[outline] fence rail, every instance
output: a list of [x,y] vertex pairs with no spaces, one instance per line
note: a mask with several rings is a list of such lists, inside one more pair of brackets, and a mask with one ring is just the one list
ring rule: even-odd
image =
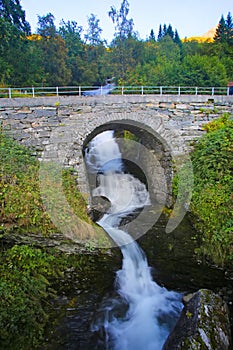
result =
[[110,93],[116,95],[130,95],[136,94],[145,95],[149,94],[164,95],[207,95],[211,96],[220,95],[227,96],[233,94],[232,87],[213,87],[171,86],[115,86],[109,90],[105,89],[106,86],[101,87],[97,86],[64,86],[56,87],[36,87],[10,88],[12,87],[4,88],[0,88],[0,98],[33,97],[31,98],[42,96],[62,96],[67,95],[72,96],[72,95],[76,96],[89,95],[87,96],[96,95],[102,95]]

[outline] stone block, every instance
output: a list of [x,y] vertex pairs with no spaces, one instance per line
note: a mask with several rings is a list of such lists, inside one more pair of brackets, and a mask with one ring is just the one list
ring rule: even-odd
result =
[[177,104],[176,105],[176,109],[184,110],[188,110],[189,111],[194,109],[194,107],[192,106],[190,106],[190,104],[179,103]]
[[174,109],[175,107],[175,103],[171,102],[160,102],[159,104],[159,108],[170,109]]

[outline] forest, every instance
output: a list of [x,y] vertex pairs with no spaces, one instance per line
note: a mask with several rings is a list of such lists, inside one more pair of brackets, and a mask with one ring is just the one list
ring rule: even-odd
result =
[[173,29],[171,24],[160,24],[157,34],[154,29],[148,28],[148,36],[146,40],[141,40],[139,34],[134,29],[134,20],[129,16],[130,5],[128,0],[123,0],[119,9],[112,6],[107,14],[113,22],[114,28],[114,36],[109,45],[102,37],[102,31],[99,19],[92,13],[88,18],[88,27],[86,31],[74,20],[62,21],[57,29],[54,16],[51,12],[43,16],[38,16],[38,22],[36,32],[32,33],[30,24],[26,19],[26,14],[21,5],[19,0],[0,0],[0,87],[55,86],[97,86],[105,83],[106,79],[114,78],[114,82],[119,85],[176,86],[202,86],[223,87],[233,80],[233,21],[230,11],[225,19],[220,13],[220,20],[213,40],[200,41],[196,40],[180,39],[177,29]]

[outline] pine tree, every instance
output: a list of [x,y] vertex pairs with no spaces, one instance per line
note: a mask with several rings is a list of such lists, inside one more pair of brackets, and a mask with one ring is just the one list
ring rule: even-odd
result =
[[174,43],[175,43],[181,46],[182,46],[182,43],[177,30],[176,28],[174,36],[174,41],[173,39]]
[[214,41],[219,43],[223,43],[227,42],[227,27],[225,19],[223,15],[222,16],[220,20],[217,28],[216,33],[214,37]]
[[166,34],[167,35],[169,35],[173,40],[174,38],[174,32],[170,23],[167,29]]
[[156,41],[154,31],[152,28],[149,36],[149,41]]
[[229,45],[233,45],[233,22],[232,17],[230,11],[227,16],[226,23],[226,30],[227,42]]
[[162,37],[164,37],[167,33],[167,27],[165,23],[163,26]]
[[160,23],[159,30],[157,40],[160,41],[162,39],[163,35],[162,25]]

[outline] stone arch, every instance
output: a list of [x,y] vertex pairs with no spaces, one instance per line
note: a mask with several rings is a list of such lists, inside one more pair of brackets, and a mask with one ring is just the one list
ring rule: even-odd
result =
[[[106,130],[112,129],[117,130],[128,130],[140,137],[141,144],[151,152],[141,156],[140,164],[146,172],[149,177],[152,188],[152,193],[156,200],[160,200],[164,201],[164,197],[166,197],[166,205],[170,206],[172,201],[171,191],[172,171],[172,160],[175,154],[179,153],[180,144],[178,141],[179,136],[177,132],[174,132],[168,129],[163,122],[163,116],[157,112],[151,115],[141,112],[135,113],[111,113],[97,116],[95,119],[93,115],[88,121],[87,130],[83,132],[82,145],[82,152],[90,140],[98,134]],[[90,193],[90,190],[87,186],[87,175],[83,157],[83,153],[77,165],[77,170],[79,174],[84,174],[85,181],[79,180],[79,187],[81,191]],[[159,185],[164,182],[163,176],[166,181],[165,189]],[[160,170],[155,174],[156,170]],[[150,153],[153,153],[152,158]],[[148,154],[151,159],[148,159]],[[80,139],[78,142],[80,145]]]

